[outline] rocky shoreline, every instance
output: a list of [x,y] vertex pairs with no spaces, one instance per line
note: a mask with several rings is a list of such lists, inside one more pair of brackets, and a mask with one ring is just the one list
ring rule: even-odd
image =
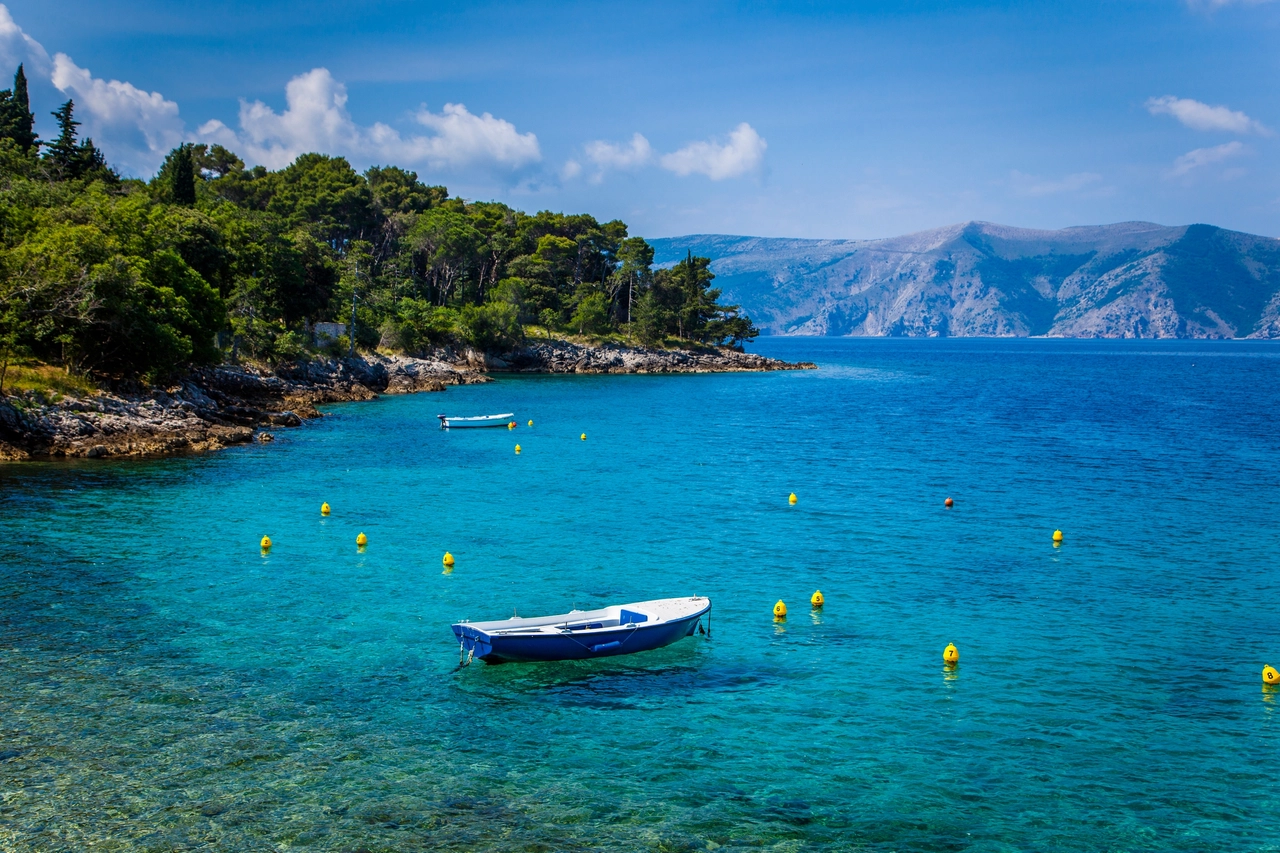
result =
[[448,386],[489,382],[491,372],[548,373],[689,373],[815,369],[812,363],[791,364],[748,353],[717,349],[665,350],[610,345],[591,347],[564,341],[531,343],[500,356],[443,350],[426,359],[380,356],[310,361],[269,371],[250,367],[222,366],[196,370],[176,384],[135,394],[100,392],[90,397],[68,397],[32,391],[0,398],[0,460],[71,458],[144,457],[208,451],[248,442],[273,440],[272,428],[300,426],[304,420],[322,416],[315,406],[327,403],[371,400],[382,394],[444,391]]
[[812,362],[790,363],[736,350],[714,348],[669,350],[608,344],[599,346],[586,346],[563,340],[551,340],[543,342],[532,342],[503,355],[486,357],[484,367],[490,372],[546,373],[557,374],[649,374],[729,372],[756,372],[780,370],[817,369]]
[[367,358],[315,361],[270,372],[253,368],[226,366],[198,369],[177,384],[137,394],[100,393],[86,398],[63,397],[30,391],[0,400],[0,460],[63,458],[145,457],[209,451],[256,440],[272,441],[271,427],[297,427],[306,419],[322,416],[315,406],[326,403],[370,400],[382,393],[408,393],[445,390],[447,386],[491,381],[485,374],[440,361],[395,357],[374,356]]

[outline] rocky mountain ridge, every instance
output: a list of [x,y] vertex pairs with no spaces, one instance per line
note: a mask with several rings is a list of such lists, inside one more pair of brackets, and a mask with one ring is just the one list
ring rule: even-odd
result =
[[709,257],[726,302],[740,303],[764,333],[785,335],[926,336],[1022,336],[1148,338],[1280,338],[1280,240],[1203,225],[1171,226],[1134,222],[1046,231],[970,222],[888,239],[851,241],[697,235],[653,240],[657,263],[674,263],[688,252]]

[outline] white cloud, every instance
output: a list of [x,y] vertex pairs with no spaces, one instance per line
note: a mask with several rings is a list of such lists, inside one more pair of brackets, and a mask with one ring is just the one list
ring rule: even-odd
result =
[[566,161],[561,170],[561,177],[565,180],[571,180],[581,174],[582,170],[582,165],[575,160],[571,159]]
[[422,107],[416,115],[417,122],[437,133],[434,137],[413,137],[407,141],[410,153],[432,165],[455,167],[476,164],[485,164],[511,168],[518,168],[542,160],[537,138],[532,132],[520,134],[510,122],[497,118],[486,112],[479,116],[473,115],[461,104],[445,104],[442,113],[434,114]]
[[73,98],[77,107],[75,115],[82,123],[81,136],[93,138],[112,164],[122,167],[126,172],[147,173],[157,169],[166,153],[185,139],[185,129],[176,103],[166,99],[158,92],[146,92],[126,82],[94,78],[88,69],[77,66],[66,54],[58,53],[55,58],[51,81],[59,90]]
[[1179,157],[1168,174],[1172,177],[1185,176],[1194,170],[1238,156],[1245,150],[1243,144],[1238,141],[1233,141],[1221,145],[1193,150]]
[[598,167],[599,171],[596,176],[597,182],[606,169],[633,169],[647,164],[652,161],[654,154],[651,146],[647,139],[639,133],[635,133],[629,145],[596,140],[588,143],[583,147],[587,158]]
[[768,143],[745,121],[736,127],[729,135],[727,144],[710,140],[691,143],[673,153],[663,155],[660,160],[662,167],[683,176],[694,173],[704,174],[713,180],[737,177],[759,169]]
[[1261,124],[1241,111],[1234,111],[1224,106],[1213,106],[1194,100],[1167,95],[1162,97],[1148,99],[1145,106],[1152,115],[1170,115],[1187,127],[1198,130],[1213,131],[1222,131],[1241,134],[1250,133],[1270,135],[1270,131]]
[[512,124],[489,114],[473,115],[461,104],[446,104],[441,113],[433,113],[423,107],[414,115],[417,122],[435,134],[404,137],[396,129],[379,122],[365,128],[355,124],[345,106],[348,98],[345,86],[335,80],[326,68],[317,68],[291,79],[286,87],[286,110],[280,114],[261,102],[241,102],[238,133],[216,120],[199,127],[198,137],[234,148],[248,161],[280,169],[301,154],[312,151],[346,156],[360,163],[377,161],[442,168],[453,168],[476,165],[513,170],[542,160],[539,145],[534,133],[519,133]]
[[1102,176],[1095,173],[1085,172],[1070,174],[1059,180],[1047,180],[1015,170],[1011,174],[1011,186],[1018,195],[1037,197],[1065,193],[1071,193],[1093,188],[1102,180]]
[[13,19],[8,9],[4,4],[0,4],[0,67],[7,71],[15,69],[18,64],[25,63],[28,77],[47,74],[50,66],[49,56],[43,46],[24,32]]

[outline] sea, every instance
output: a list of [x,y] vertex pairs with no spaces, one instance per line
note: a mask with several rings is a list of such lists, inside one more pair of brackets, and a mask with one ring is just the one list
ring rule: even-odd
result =
[[[6,464],[0,473],[0,849],[14,851],[1280,851],[1280,689],[1263,685],[1262,666],[1280,664],[1280,344],[1263,342],[769,338],[755,341],[753,352],[818,364],[818,370],[695,375],[499,376],[489,384],[326,407],[327,417],[276,433],[276,441],[183,458]],[[461,666],[450,624],[690,595],[712,598],[709,630],[657,651],[584,662]],[[517,429],[442,431],[435,416],[515,412]],[[959,665],[943,664],[947,644],[958,647]]]

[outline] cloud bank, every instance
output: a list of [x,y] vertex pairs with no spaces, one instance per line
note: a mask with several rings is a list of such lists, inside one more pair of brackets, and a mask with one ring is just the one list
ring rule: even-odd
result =
[[414,114],[414,120],[433,134],[405,136],[381,121],[364,128],[355,123],[347,110],[348,90],[323,67],[292,78],[286,86],[286,109],[280,114],[260,101],[241,101],[238,133],[217,119],[201,125],[195,137],[234,149],[248,160],[275,169],[289,164],[300,154],[313,151],[345,156],[361,162],[376,161],[443,169],[477,166],[514,170],[541,161],[540,147],[534,133],[519,133],[513,124],[488,114],[472,115],[463,104],[446,104],[441,113],[433,113],[423,106]]
[[1255,133],[1262,135],[1270,135],[1270,131],[1260,123],[1239,111],[1234,111],[1224,106],[1213,106],[1194,100],[1167,95],[1157,98],[1149,98],[1144,105],[1152,115],[1170,115],[1186,127],[1204,131],[1220,131],[1241,134]]
[[56,87],[76,102],[78,119],[82,121],[86,135],[111,155],[112,161],[128,171],[140,174],[156,170],[169,150],[181,143],[185,137],[185,128],[176,103],[166,99],[158,92],[146,92],[126,82],[94,78],[88,69],[79,67],[64,53],[55,54],[51,80]]
[[51,60],[45,48],[19,28],[5,5],[0,5],[0,68],[26,63],[29,76],[47,76],[55,87],[75,102],[82,135],[93,138],[111,163],[129,174],[148,175],[156,171],[168,151],[184,141],[217,142],[233,149],[248,162],[280,169],[301,154],[314,151],[347,157],[357,163],[392,162],[405,166],[444,170],[469,168],[513,172],[543,159],[535,134],[519,132],[513,124],[488,113],[473,114],[462,104],[446,103],[438,114],[421,105],[411,116],[423,133],[405,135],[381,121],[366,127],[355,124],[347,109],[347,89],[322,67],[291,78],[286,87],[286,109],[279,114],[260,101],[241,101],[236,130],[217,120],[205,122],[193,133],[188,130],[176,102],[127,82],[98,78],[61,52]]
[[0,61],[5,69],[13,68],[22,63],[27,65],[28,76],[48,74],[50,65],[49,57],[43,46],[25,33],[16,23],[5,5],[0,4]]

